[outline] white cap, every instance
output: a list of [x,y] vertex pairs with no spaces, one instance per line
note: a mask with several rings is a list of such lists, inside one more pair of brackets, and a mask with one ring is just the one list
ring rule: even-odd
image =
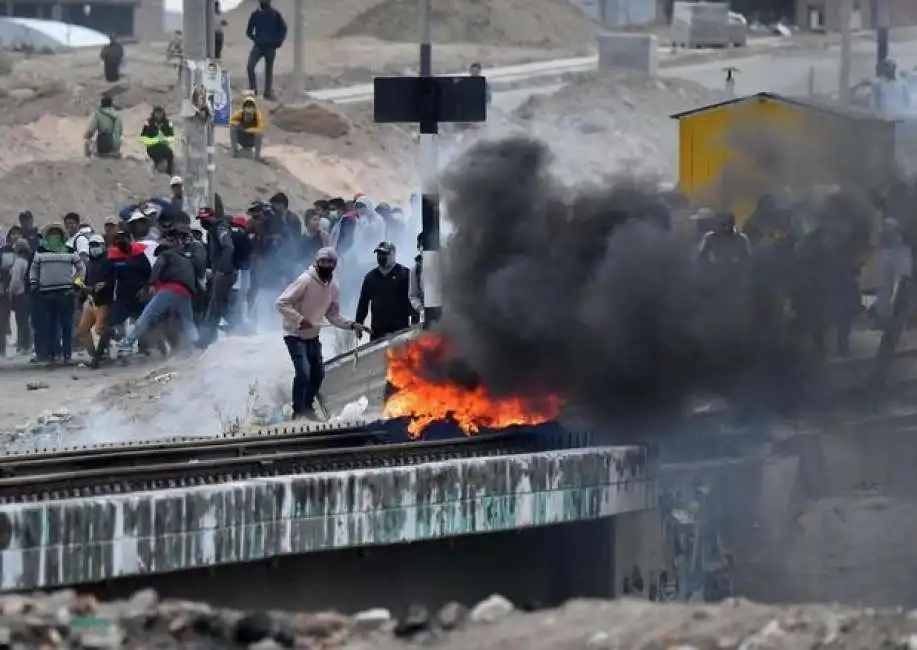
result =
[[183,179],[179,176],[176,175],[171,178],[170,182],[170,186],[181,185],[183,184]]
[[139,210],[135,210],[131,215],[129,219],[128,218],[128,223],[143,219],[149,219],[149,217]]

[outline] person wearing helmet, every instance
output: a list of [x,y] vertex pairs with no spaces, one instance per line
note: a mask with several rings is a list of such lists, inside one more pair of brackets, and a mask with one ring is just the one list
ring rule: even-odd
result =
[[100,331],[105,329],[109,307],[114,297],[114,279],[104,236],[93,233],[89,238],[88,247],[88,260],[85,280],[82,293],[83,301],[81,315],[77,328],[77,332],[83,346],[91,358],[95,358],[96,352],[93,336],[93,329]]
[[140,136],[141,141],[146,150],[148,156],[153,163],[156,170],[172,176],[174,172],[174,154],[172,148],[172,144],[175,134],[173,125],[166,115],[165,109],[161,106],[155,106],[152,111],[149,118],[142,128]]
[[230,144],[233,157],[238,157],[243,150],[253,152],[254,160],[261,160],[261,152],[263,137],[266,127],[265,117],[259,108],[253,95],[247,95],[243,101],[242,106],[231,114],[229,123],[230,131]]
[[326,318],[334,326],[344,330],[353,330],[359,338],[368,331],[362,324],[346,319],[341,315],[339,286],[333,276],[339,257],[333,248],[325,247],[318,252],[315,263],[292,282],[281,294],[275,304],[283,322],[284,341],[294,367],[294,376],[292,384],[292,403],[294,419],[318,420],[314,404],[324,378],[324,372],[321,345],[319,340],[320,322]]

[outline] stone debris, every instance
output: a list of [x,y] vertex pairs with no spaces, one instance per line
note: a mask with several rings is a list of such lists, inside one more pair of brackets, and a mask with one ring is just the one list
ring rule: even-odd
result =
[[49,388],[49,384],[45,382],[41,381],[29,381],[26,385],[27,390],[32,391],[47,389]]
[[114,650],[120,648],[234,648],[254,650],[293,648],[304,650],[403,650],[424,645],[449,650],[499,647],[505,650],[544,650],[566,648],[634,650],[650,648],[678,650],[715,648],[725,650],[778,650],[880,648],[917,650],[917,616],[902,609],[884,611],[845,608],[837,605],[766,606],[732,598],[718,605],[660,605],[641,600],[573,600],[559,608],[527,613],[519,611],[504,596],[493,595],[468,610],[460,603],[447,603],[433,618],[424,604],[412,604],[397,622],[387,608],[372,608],[350,616],[335,612],[238,611],[211,607],[204,603],[160,599],[153,589],[143,589],[124,601],[104,602],[68,589],[44,595],[8,595],[0,597],[0,648],[81,648],[87,650]]

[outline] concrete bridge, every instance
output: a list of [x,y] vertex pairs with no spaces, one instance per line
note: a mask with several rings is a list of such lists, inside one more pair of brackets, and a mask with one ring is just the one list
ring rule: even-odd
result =
[[645,447],[602,447],[449,461],[407,466],[299,475],[127,494],[0,506],[0,590],[19,591],[85,584],[174,572],[184,572],[331,551],[418,542],[606,519],[656,507],[656,486],[652,462]]

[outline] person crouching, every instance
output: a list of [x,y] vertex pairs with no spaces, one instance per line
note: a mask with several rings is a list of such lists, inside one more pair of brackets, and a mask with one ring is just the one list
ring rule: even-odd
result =
[[353,330],[359,338],[368,331],[364,326],[340,316],[339,285],[333,277],[338,259],[337,253],[329,246],[318,251],[314,265],[299,276],[284,290],[276,302],[276,307],[282,316],[284,333],[284,341],[294,367],[294,376],[292,384],[293,419],[319,419],[314,409],[314,401],[317,396],[324,378],[323,359],[319,337],[321,321],[325,318],[333,325],[344,330]]
[[166,115],[164,108],[157,106],[152,111],[150,116],[142,128],[140,136],[141,141],[146,150],[148,156],[153,163],[156,170],[171,176],[174,172],[174,154],[171,146],[175,134],[173,125]]
[[238,157],[242,150],[252,151],[255,160],[260,160],[263,136],[266,125],[266,121],[253,96],[246,96],[241,108],[235,111],[230,118],[230,135],[231,149],[233,157]]

